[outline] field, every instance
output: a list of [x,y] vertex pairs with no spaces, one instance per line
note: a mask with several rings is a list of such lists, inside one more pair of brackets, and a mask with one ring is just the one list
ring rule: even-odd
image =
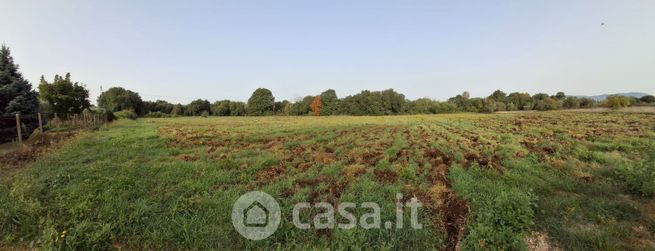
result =
[[[617,250],[655,249],[655,118],[653,114],[623,113],[546,112],[521,114],[461,114],[426,116],[359,117],[273,117],[185,118],[122,120],[98,131],[81,134],[51,153],[24,167],[4,166],[0,187],[0,245],[70,249],[306,249],[510,249],[543,248]],[[291,222],[290,210],[297,202],[376,202],[381,204],[382,222],[395,219],[396,193],[402,193],[405,201],[414,196],[425,205],[419,213],[423,229],[297,229]],[[283,214],[282,224],[275,234],[263,241],[249,241],[234,231],[230,216],[233,204],[241,194],[254,190],[266,191],[279,201]]]

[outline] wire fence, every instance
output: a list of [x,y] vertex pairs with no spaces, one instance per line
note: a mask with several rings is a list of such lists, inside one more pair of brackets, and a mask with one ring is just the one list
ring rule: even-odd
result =
[[71,129],[82,128],[97,127],[103,125],[108,122],[108,118],[106,113],[84,113],[80,114],[70,114],[63,117],[60,117],[55,114],[53,118],[47,124],[49,128],[54,128],[61,129],[59,128]]
[[81,114],[71,114],[63,116],[58,116],[55,113],[53,118],[49,119],[39,114],[23,114],[11,116],[0,116],[0,143],[11,142],[22,142],[22,140],[26,139],[36,130],[42,132],[46,130],[67,130],[87,128],[93,128],[100,127],[109,121],[106,113],[83,113]]

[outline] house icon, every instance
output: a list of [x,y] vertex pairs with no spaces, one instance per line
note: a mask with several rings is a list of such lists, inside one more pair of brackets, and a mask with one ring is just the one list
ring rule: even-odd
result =
[[245,215],[244,220],[244,225],[248,227],[264,227],[268,224],[269,218],[268,220],[269,214],[265,206],[264,206],[258,201],[254,201],[251,205],[244,210],[243,215]]
[[267,238],[275,232],[279,226],[281,221],[281,211],[279,205],[275,199],[267,193],[259,191],[251,191],[239,197],[234,204],[232,208],[232,223],[236,231],[249,240],[261,240]]

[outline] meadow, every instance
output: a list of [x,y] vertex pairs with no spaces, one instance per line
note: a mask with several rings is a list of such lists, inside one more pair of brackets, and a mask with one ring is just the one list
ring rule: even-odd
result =
[[[23,167],[4,166],[0,181],[0,245],[11,247],[29,247],[63,249],[341,249],[359,250],[366,249],[495,249],[516,250],[542,248],[613,250],[634,250],[655,249],[655,119],[652,114],[614,112],[594,113],[557,111],[507,114],[459,114],[406,116],[252,117],[197,117],[120,120],[98,130],[80,134],[54,151]],[[423,228],[300,230],[291,223],[290,209],[298,202],[377,202],[382,206],[382,222],[394,219],[396,193],[402,193],[405,199],[416,197],[425,205],[419,213]],[[263,241],[249,241],[234,231],[230,216],[233,204],[241,194],[254,190],[264,191],[278,200],[283,213],[282,223],[276,233]],[[305,218],[319,212],[309,210]]]

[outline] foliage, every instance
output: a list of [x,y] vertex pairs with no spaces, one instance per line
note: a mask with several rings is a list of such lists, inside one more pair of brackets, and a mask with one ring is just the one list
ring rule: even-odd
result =
[[381,91],[370,91],[366,90],[352,96],[348,96],[340,101],[340,114],[355,115],[383,115],[404,114],[407,108],[407,104],[404,95],[396,92],[392,89]]
[[32,88],[31,84],[23,78],[22,74],[19,72],[18,67],[14,62],[8,47],[3,44],[0,50],[0,116],[14,116],[15,113],[26,114],[35,114],[38,110],[38,104],[37,94]]
[[334,115],[338,114],[339,108],[339,100],[336,93],[334,89],[328,89],[320,94],[321,106],[321,115],[325,116]]
[[580,103],[580,108],[591,108],[595,106],[596,104],[596,103],[593,99],[589,98],[581,98],[579,99]]
[[211,109],[212,115],[219,116],[230,116],[231,112],[230,111],[230,101],[228,100],[221,100],[223,101],[218,101],[214,102],[211,106]]
[[199,99],[192,101],[190,104],[186,105],[184,110],[184,114],[188,116],[200,116],[205,112],[209,113],[211,109],[211,105],[209,101],[200,99]]
[[243,102],[239,102],[231,101],[229,107],[230,105],[230,115],[233,116],[245,116],[246,114],[246,104]]
[[284,101],[276,102],[275,103],[275,107],[274,111],[275,115],[280,115],[285,116],[289,115],[291,107],[292,104],[287,100],[282,100]]
[[505,102],[505,101],[507,97],[506,93],[500,90],[496,90],[487,98],[496,102]]
[[577,98],[573,96],[568,96],[570,97],[567,97],[563,100],[562,107],[568,109],[575,109],[580,108],[580,100]]
[[632,105],[632,101],[629,97],[613,95],[607,97],[603,105],[612,109],[617,109],[625,107],[628,107]]
[[113,87],[100,94],[98,98],[98,106],[113,112],[124,110],[132,110],[138,114],[142,114],[142,104],[143,102],[139,94],[121,87]]
[[[12,140],[16,137],[16,127],[13,119],[16,113],[27,115],[35,115],[39,110],[39,103],[36,92],[32,88],[31,84],[23,78],[22,74],[18,70],[18,66],[14,62],[8,47],[3,45],[0,49],[0,139],[0,143]],[[37,120],[24,120],[25,130],[23,136],[26,136],[35,128],[39,126]]]
[[184,106],[180,104],[175,104],[172,109],[171,111],[171,115],[174,116],[180,116],[184,115]]
[[151,101],[143,101],[142,107],[142,111],[145,115],[152,112],[156,112],[166,114],[171,114],[174,105],[166,101],[162,100],[158,100],[153,102]]
[[647,96],[643,96],[639,99],[641,102],[648,103],[655,103],[655,96],[651,95],[645,95]]
[[62,117],[70,114],[78,114],[90,107],[90,103],[88,99],[89,95],[89,92],[84,85],[71,81],[70,73],[67,73],[64,78],[58,75],[55,75],[53,83],[49,83],[41,76],[39,91],[40,98],[47,103],[52,111],[53,112]]
[[155,112],[150,112],[144,115],[144,117],[151,118],[162,118],[171,117],[171,115],[167,113],[159,112],[161,111],[157,111]]
[[294,115],[298,116],[307,115],[311,112],[311,107],[310,106],[315,97],[311,96],[307,96],[302,99],[291,104],[290,111],[289,110],[290,115]]
[[271,115],[274,113],[275,101],[274,97],[271,91],[267,89],[263,88],[257,88],[253,93],[249,99],[247,103],[247,111],[248,115],[255,116]]
[[116,118],[121,119],[128,119],[133,120],[137,119],[138,116],[137,113],[132,110],[122,110],[120,111],[112,113],[114,114]]
[[620,165],[616,171],[618,176],[621,180],[625,181],[630,191],[643,196],[649,197],[655,195],[655,152],[650,152],[648,157],[635,165]]
[[515,105],[517,109],[522,110],[529,110],[533,108],[526,109],[524,108],[528,108],[530,103],[532,103],[532,99],[530,95],[527,93],[512,92],[514,93],[510,93],[507,97],[507,102],[511,103]]
[[316,116],[321,116],[321,111],[322,105],[321,96],[318,96],[314,97],[310,105],[311,110],[313,115]]

